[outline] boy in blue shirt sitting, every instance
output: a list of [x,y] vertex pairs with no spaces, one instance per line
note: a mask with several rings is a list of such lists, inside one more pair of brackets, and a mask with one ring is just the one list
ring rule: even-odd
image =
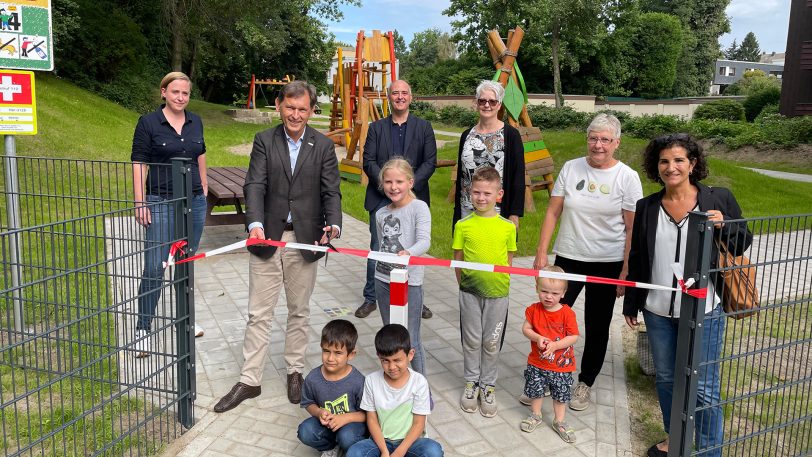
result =
[[326,324],[322,332],[321,343],[323,364],[310,372],[304,381],[300,406],[306,409],[312,416],[301,423],[298,429],[298,436],[301,442],[322,452],[321,457],[334,457],[338,455],[339,448],[346,452],[353,444],[367,437],[366,414],[360,407],[364,386],[364,375],[348,363],[356,356],[357,331],[353,324],[347,320],[337,319]]

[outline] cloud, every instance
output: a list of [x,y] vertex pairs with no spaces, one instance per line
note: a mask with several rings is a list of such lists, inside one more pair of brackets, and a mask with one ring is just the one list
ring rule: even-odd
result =
[[733,0],[726,10],[727,15],[733,18],[756,18],[778,14],[789,10],[789,0],[762,0],[758,1],[750,0]]

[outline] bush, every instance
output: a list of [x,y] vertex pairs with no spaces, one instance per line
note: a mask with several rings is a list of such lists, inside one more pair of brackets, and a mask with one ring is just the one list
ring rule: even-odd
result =
[[534,126],[539,127],[543,130],[548,129],[565,129],[569,128],[582,129],[586,128],[592,116],[588,113],[579,112],[568,106],[557,108],[544,105],[532,105],[528,107],[528,113]]
[[772,104],[778,104],[780,101],[781,89],[776,87],[769,87],[750,94],[743,103],[746,119],[751,122],[755,120],[755,119],[765,106]]
[[724,142],[728,138],[733,138],[743,134],[751,129],[751,124],[741,121],[732,121],[720,119],[695,119],[687,124],[687,132],[699,139],[716,139]]
[[658,136],[673,133],[687,131],[687,122],[680,117],[673,115],[645,115],[643,116],[629,119],[623,127],[625,131],[634,136],[644,139],[651,139]]
[[437,111],[435,107],[432,103],[423,101],[413,101],[410,105],[410,112],[416,116],[421,118],[430,122],[437,121],[438,117]]
[[449,105],[440,109],[438,116],[439,120],[444,123],[460,127],[469,127],[475,125],[478,121],[478,113],[472,109],[468,109],[455,105]]
[[736,101],[724,99],[722,100],[715,100],[699,106],[695,111],[693,115],[693,119],[712,119],[734,121],[745,121],[745,111],[743,106]]

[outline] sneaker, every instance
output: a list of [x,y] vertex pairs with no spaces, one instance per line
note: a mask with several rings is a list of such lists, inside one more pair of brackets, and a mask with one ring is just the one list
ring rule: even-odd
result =
[[204,335],[204,331],[202,327],[200,327],[196,322],[194,325],[194,334],[197,339],[197,337],[201,337]]
[[377,304],[374,302],[365,301],[355,312],[354,315],[359,318],[365,318],[371,314],[371,313],[377,309]]
[[480,411],[481,415],[488,418],[493,417],[497,414],[497,405],[495,397],[495,387],[490,385],[482,386],[480,398],[481,400]]
[[337,445],[335,448],[325,451],[321,452],[321,457],[338,457],[339,453],[339,448]]
[[472,381],[467,381],[465,387],[465,388],[460,400],[460,406],[462,410],[469,413],[473,413],[477,411],[478,407],[478,400],[479,388],[477,383]]
[[589,386],[582,382],[579,382],[574,389],[572,394],[572,398],[568,407],[573,410],[580,411],[584,410],[588,408],[591,402],[590,397],[590,386]]
[[427,306],[423,305],[421,313],[421,318],[424,319],[429,319],[433,317],[433,313]]
[[150,332],[145,329],[137,329],[135,333],[135,341],[134,346],[136,351],[135,356],[137,358],[144,358],[149,356],[150,346]]

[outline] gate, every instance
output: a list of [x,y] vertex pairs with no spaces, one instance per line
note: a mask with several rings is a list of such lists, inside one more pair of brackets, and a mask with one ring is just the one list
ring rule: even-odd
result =
[[[138,312],[139,288],[147,245],[143,228],[134,221],[133,163],[4,156],[0,165],[0,256],[3,272],[0,284],[0,416],[3,455],[151,455],[193,424],[194,376],[194,343],[192,330],[193,270],[190,264],[179,265],[157,282],[161,294],[149,336],[137,341],[134,328]],[[178,240],[190,233],[191,173],[186,161],[176,160],[171,166],[150,164],[150,172],[172,174],[175,196],[169,201],[176,213],[174,232]],[[150,357],[136,358],[136,345],[150,341]]]

